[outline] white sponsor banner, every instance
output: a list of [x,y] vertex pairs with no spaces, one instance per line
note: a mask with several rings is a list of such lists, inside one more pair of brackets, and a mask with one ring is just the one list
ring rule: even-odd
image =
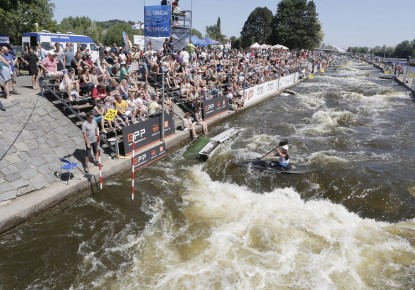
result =
[[139,49],[144,49],[144,36],[140,35],[134,35],[133,38],[134,36],[133,43],[137,45],[138,45]]
[[294,78],[294,74],[290,75],[283,77],[280,78],[279,87],[281,89],[282,89],[286,88],[293,84],[295,79]]
[[10,37],[4,36],[0,36],[0,43],[4,43],[2,44],[6,43],[10,43],[9,38]]
[[275,94],[280,90],[288,87],[294,84],[299,78],[299,74],[295,73],[284,77],[281,77],[279,81],[278,79],[271,81],[252,87],[246,89],[243,98],[245,106],[247,104],[253,103],[259,100],[267,97],[273,94]]

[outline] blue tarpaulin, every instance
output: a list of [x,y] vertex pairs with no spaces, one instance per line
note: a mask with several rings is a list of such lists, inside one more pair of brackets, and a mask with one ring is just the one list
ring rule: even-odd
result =
[[199,46],[204,47],[208,45],[209,44],[206,44],[203,40],[199,39],[196,35],[194,35],[191,37],[191,41],[195,46]]
[[216,45],[221,44],[220,42],[207,37],[206,37],[202,39],[207,45]]

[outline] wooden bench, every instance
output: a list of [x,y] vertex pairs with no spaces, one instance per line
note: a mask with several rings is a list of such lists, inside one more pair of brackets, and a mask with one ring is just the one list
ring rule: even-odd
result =
[[75,110],[79,115],[81,112],[81,110],[89,109],[93,107],[93,105],[89,103],[84,103],[86,104],[77,104],[70,107]]

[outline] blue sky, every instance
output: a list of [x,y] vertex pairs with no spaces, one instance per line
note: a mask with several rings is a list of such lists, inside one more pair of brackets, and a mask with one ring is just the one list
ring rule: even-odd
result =
[[[373,47],[377,45],[394,46],[405,40],[415,40],[415,0],[314,0],[325,35],[324,42],[346,48],[350,46],[364,46]],[[267,7],[275,14],[279,0],[179,0],[180,7],[186,9],[193,9],[193,27],[204,34],[206,26],[215,24],[218,18],[221,18],[222,33],[228,36],[239,36],[244,23],[252,11],[257,7]],[[161,0],[125,0],[116,2],[105,0],[76,1],[60,0],[52,0],[56,7],[54,15],[58,22],[68,16],[87,16],[94,20],[100,21],[114,19],[138,21],[143,20],[143,5],[159,5]]]

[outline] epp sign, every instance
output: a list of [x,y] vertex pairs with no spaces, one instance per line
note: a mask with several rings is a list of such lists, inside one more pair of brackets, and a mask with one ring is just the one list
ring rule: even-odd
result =
[[167,152],[165,143],[162,143],[162,144],[154,146],[155,147],[150,148],[144,152],[141,153],[136,156],[134,156],[133,163],[134,167],[134,171],[136,171],[163,157],[167,155]]
[[[161,137],[161,133],[160,129],[161,125],[161,115],[148,119],[148,120],[124,127],[122,130],[123,137],[124,155],[126,156],[132,153],[132,144],[134,141],[134,147],[136,151],[152,143],[159,141]],[[164,136],[167,136],[173,134],[173,118],[172,114],[165,114],[164,129]]]
[[221,95],[223,96],[216,97],[209,100],[204,100],[202,104],[202,115],[204,120],[226,111],[228,110],[228,100],[226,95]]

